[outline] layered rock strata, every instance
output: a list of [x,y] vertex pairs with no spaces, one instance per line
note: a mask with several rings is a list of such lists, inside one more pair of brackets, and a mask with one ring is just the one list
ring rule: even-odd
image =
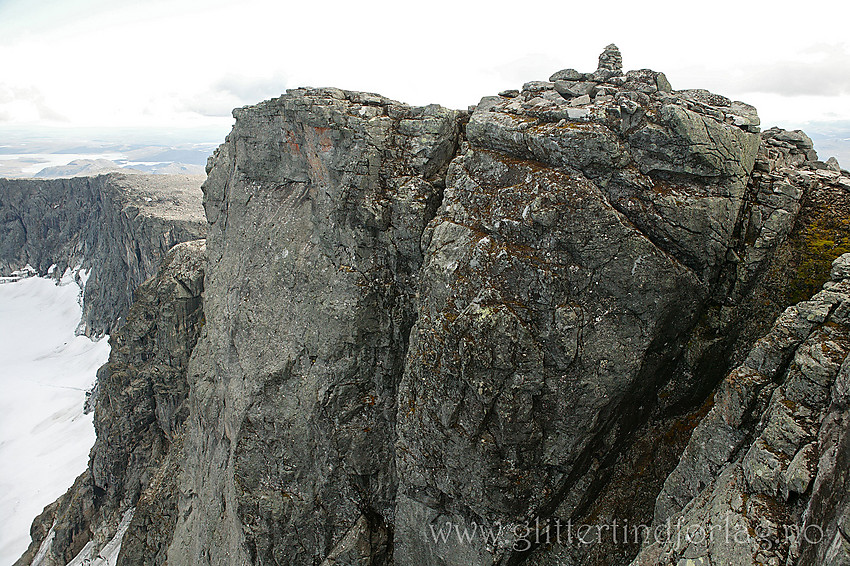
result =
[[59,276],[68,268],[91,270],[84,294],[84,309],[81,329],[93,337],[110,332],[126,314],[132,301],[134,290],[144,281],[155,274],[166,252],[177,243],[203,237],[206,228],[201,206],[200,185],[204,178],[190,176],[109,174],[100,176],[50,180],[0,179],[0,276],[30,264],[41,276],[51,272]]

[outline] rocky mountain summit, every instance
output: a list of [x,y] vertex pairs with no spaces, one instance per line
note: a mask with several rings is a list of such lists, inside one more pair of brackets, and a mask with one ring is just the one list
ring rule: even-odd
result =
[[[528,565],[849,564],[847,371],[850,252],[850,176],[833,162],[821,163],[805,133],[761,129],[755,108],[703,90],[675,91],[662,72],[622,70],[620,51],[610,45],[591,74],[569,69],[482,100],[467,111],[410,106],[373,94],[326,88],[297,88],[276,99],[234,111],[235,127],[210,160],[203,186],[208,239],[172,249],[159,273],[141,287],[100,376],[95,416],[99,435],[86,474],[33,524],[33,546],[18,564],[66,564],[114,551],[118,564],[223,565]],[[697,539],[700,531],[729,525],[740,539]],[[685,532],[652,536],[672,523]]]

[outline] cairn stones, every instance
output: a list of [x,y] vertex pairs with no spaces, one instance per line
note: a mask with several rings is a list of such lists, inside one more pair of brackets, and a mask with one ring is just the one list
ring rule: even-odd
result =
[[612,43],[607,46],[599,56],[598,71],[604,71],[602,70],[612,71],[618,75],[622,73],[623,66],[622,63],[622,57],[620,51],[616,45]]

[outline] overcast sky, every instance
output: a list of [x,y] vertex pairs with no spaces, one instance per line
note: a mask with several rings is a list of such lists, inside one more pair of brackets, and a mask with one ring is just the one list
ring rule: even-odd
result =
[[230,109],[281,94],[286,88],[307,85],[374,91],[412,104],[438,103],[461,109],[505,88],[518,88],[524,81],[544,79],[561,67],[595,70],[599,52],[611,41],[621,47],[625,69],[650,68],[665,72],[675,89],[703,87],[757,105],[764,126],[801,124],[808,121],[850,120],[850,43],[846,29],[850,9],[846,2],[754,2],[746,0],[703,2],[632,1],[476,2],[429,0],[420,2],[331,0],[298,2],[193,0],[0,0],[0,127],[35,125],[184,127],[231,123]]

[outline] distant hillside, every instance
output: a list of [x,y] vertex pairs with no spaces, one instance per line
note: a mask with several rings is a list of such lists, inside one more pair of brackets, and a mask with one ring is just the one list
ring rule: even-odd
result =
[[65,165],[46,167],[34,175],[38,178],[66,178],[96,175],[117,172],[132,174],[145,173],[163,175],[175,174],[190,175],[204,175],[204,169],[202,165],[173,162],[149,163],[135,163],[131,166],[123,166],[111,160],[105,159],[76,159]]

